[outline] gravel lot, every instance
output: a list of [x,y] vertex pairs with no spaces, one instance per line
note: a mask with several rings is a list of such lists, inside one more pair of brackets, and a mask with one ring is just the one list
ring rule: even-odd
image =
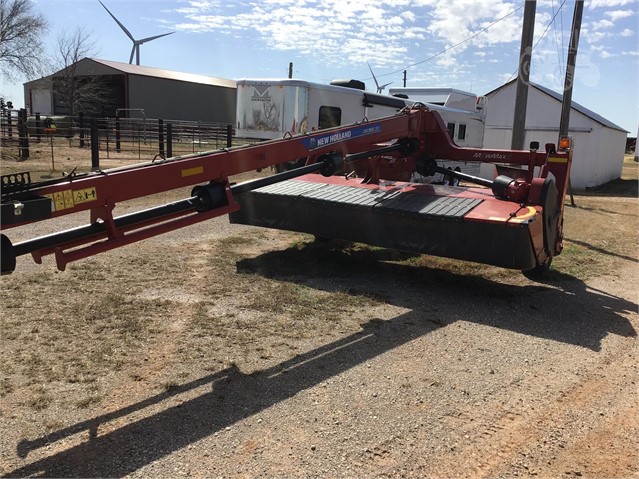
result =
[[[445,477],[638,477],[639,424],[637,330],[638,257],[636,232],[638,199],[577,197],[579,208],[566,211],[567,245],[572,245],[549,282],[535,284],[516,272],[333,244],[317,246],[306,236],[232,225],[224,218],[79,262],[63,273],[54,272],[51,260],[39,267],[20,257],[18,272],[2,278],[2,338],[0,474],[7,477]],[[131,307],[144,323],[116,322],[119,312]],[[117,309],[108,306],[123,297]]]

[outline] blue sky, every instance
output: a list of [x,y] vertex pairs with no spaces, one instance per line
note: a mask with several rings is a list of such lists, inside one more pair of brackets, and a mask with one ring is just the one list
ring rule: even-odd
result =
[[[248,78],[285,78],[291,61],[294,65],[294,78],[326,83],[335,78],[354,78],[364,80],[368,89],[374,90],[375,85],[367,66],[369,62],[380,82],[402,87],[403,69],[407,70],[408,86],[452,87],[484,94],[514,77],[517,68],[524,1],[494,0],[102,0],[137,39],[172,31],[177,33],[141,46],[141,65],[231,79]],[[587,0],[585,4],[573,99],[636,135],[638,123],[639,0]],[[91,33],[97,51],[95,57],[110,60],[128,62],[132,44],[97,0],[34,0],[34,7],[50,21],[47,43],[52,51],[61,32],[72,32],[79,26]],[[538,0],[531,80],[561,92],[575,0]],[[1,81],[0,90],[19,106],[23,104],[21,86]]]

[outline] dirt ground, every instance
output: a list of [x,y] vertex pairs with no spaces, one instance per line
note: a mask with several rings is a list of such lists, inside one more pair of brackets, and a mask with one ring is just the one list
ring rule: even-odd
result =
[[[516,271],[337,242],[317,242],[307,235],[231,225],[225,217],[77,262],[58,273],[50,257],[40,266],[21,256],[15,274],[1,277],[0,474],[4,477],[418,477],[447,478],[555,477],[639,478],[639,367],[637,346],[639,277],[637,163],[627,161],[621,185],[575,195],[576,207],[566,207],[566,249],[553,263],[553,271],[544,282],[532,282]],[[13,241],[52,231],[45,223],[8,231]],[[151,206],[149,198],[130,204],[132,210]],[[183,197],[183,191],[162,197],[163,201]],[[66,217],[65,226],[80,220]]]

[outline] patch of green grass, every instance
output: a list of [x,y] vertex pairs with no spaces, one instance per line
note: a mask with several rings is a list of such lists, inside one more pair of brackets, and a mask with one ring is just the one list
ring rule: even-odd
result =
[[557,273],[578,279],[586,280],[604,273],[601,269],[603,265],[595,253],[580,245],[567,243],[559,256],[553,258],[552,268],[550,273],[552,278],[553,271]]

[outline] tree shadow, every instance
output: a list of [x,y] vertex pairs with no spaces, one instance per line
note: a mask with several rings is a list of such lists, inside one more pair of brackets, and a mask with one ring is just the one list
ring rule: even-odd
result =
[[[367,294],[410,310],[390,320],[374,319],[362,325],[359,331],[264,370],[248,375],[232,368],[200,378],[116,411],[81,422],[32,440],[22,440],[17,447],[19,456],[24,457],[42,447],[81,433],[88,433],[88,441],[14,469],[6,477],[42,476],[47,477],[121,477],[293,396],[326,380],[408,342],[460,320],[464,320],[600,351],[602,339],[611,333],[632,338],[638,334],[624,314],[637,311],[637,304],[589,287],[574,277],[559,277],[549,284],[508,285],[476,275],[463,275],[444,270],[386,262],[412,256],[380,249],[348,249],[332,243],[323,245],[313,244],[276,251],[239,261],[237,266],[239,273],[258,274],[284,281],[300,283],[327,291],[344,291],[352,295]],[[113,420],[124,417],[191,390],[208,385],[212,388],[201,395],[129,423],[102,435],[98,434],[100,427]]]
[[617,258],[636,263],[639,263],[639,259],[630,256],[618,254],[600,247],[598,247],[586,242],[572,239],[565,239],[566,242],[578,245],[595,252],[608,256],[616,257]]

